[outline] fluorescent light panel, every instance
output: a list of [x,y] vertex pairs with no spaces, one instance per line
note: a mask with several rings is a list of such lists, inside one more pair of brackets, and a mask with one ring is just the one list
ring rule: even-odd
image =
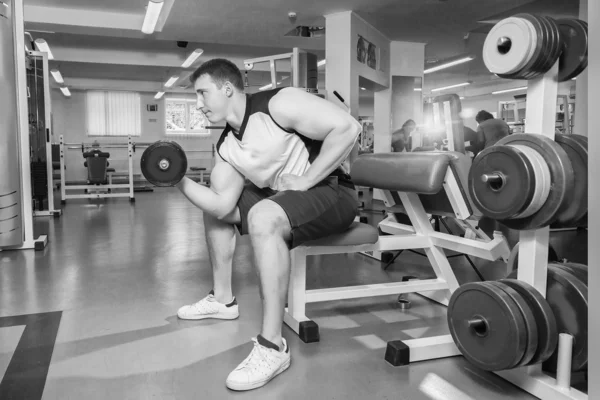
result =
[[203,52],[203,49],[195,49],[190,55],[184,62],[182,65],[183,68],[187,68],[191,66],[198,58]]
[[56,69],[52,69],[50,72],[52,75],[57,84],[63,84],[64,82],[64,80],[59,70]]
[[470,82],[465,82],[461,83],[444,87],[436,88],[431,90],[431,92],[436,92],[459,87],[470,85]]
[[177,81],[179,78],[179,76],[177,74],[176,76],[172,76],[165,84],[164,86],[169,88],[173,86]]
[[523,90],[527,89],[527,87],[517,87],[519,88],[515,88],[503,90],[497,91],[493,91],[492,94],[499,94],[506,93]]
[[423,91],[422,90],[422,88],[414,88],[414,91],[419,92]]
[[164,0],[149,0],[147,8],[145,17],[141,31],[146,34],[150,34],[154,33],[155,28],[157,24],[161,12],[164,5]]
[[165,93],[166,92],[158,92],[155,96],[154,98],[156,99],[160,99]]
[[54,57],[47,43],[44,39],[35,39],[35,44],[37,48],[40,52],[46,52],[48,55],[48,59],[53,61]]
[[326,64],[326,59],[322,59],[324,60],[319,61],[317,64],[318,67],[322,66]]
[[426,74],[434,72],[445,69],[450,67],[468,62],[474,59],[476,57],[470,56],[466,56],[453,61],[446,62],[437,66],[426,69],[425,69],[423,73]]
[[61,87],[60,89],[62,92],[66,97],[70,97],[71,95],[70,91],[69,91],[68,87]]

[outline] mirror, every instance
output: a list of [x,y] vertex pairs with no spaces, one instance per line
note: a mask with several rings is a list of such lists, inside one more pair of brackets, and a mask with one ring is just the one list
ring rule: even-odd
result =
[[422,124],[423,114],[422,81],[422,77],[408,76],[392,76],[391,83],[392,94],[391,109],[391,118],[392,128],[390,146],[390,151],[394,152],[411,151],[411,137],[418,131],[418,127]]

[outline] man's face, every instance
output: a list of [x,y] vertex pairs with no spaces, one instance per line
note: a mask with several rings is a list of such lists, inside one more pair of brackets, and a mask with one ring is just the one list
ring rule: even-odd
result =
[[208,120],[212,123],[214,123],[225,120],[227,112],[228,99],[229,99],[225,93],[225,85],[219,88],[208,74],[203,74],[195,81],[195,89],[197,96],[197,109],[203,112]]

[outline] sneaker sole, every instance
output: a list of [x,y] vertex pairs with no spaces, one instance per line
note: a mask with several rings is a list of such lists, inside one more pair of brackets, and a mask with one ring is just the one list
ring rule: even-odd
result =
[[182,316],[178,312],[177,317],[184,320],[193,320],[212,319],[233,320],[238,318],[240,313],[236,314],[231,314],[229,315],[220,313],[216,314],[202,315]]
[[273,376],[265,380],[260,381],[252,383],[245,383],[247,384],[242,383],[226,382],[226,385],[229,389],[237,391],[245,391],[254,389],[259,388],[267,384],[273,379],[283,372],[288,369],[291,363],[291,358],[288,358],[286,362],[281,366]]

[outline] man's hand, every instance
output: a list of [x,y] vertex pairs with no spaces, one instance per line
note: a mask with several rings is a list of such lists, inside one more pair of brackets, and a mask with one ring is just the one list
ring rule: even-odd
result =
[[309,189],[314,186],[312,182],[307,177],[290,174],[283,174],[279,177],[278,184],[278,190],[281,191],[290,190],[305,191]]

